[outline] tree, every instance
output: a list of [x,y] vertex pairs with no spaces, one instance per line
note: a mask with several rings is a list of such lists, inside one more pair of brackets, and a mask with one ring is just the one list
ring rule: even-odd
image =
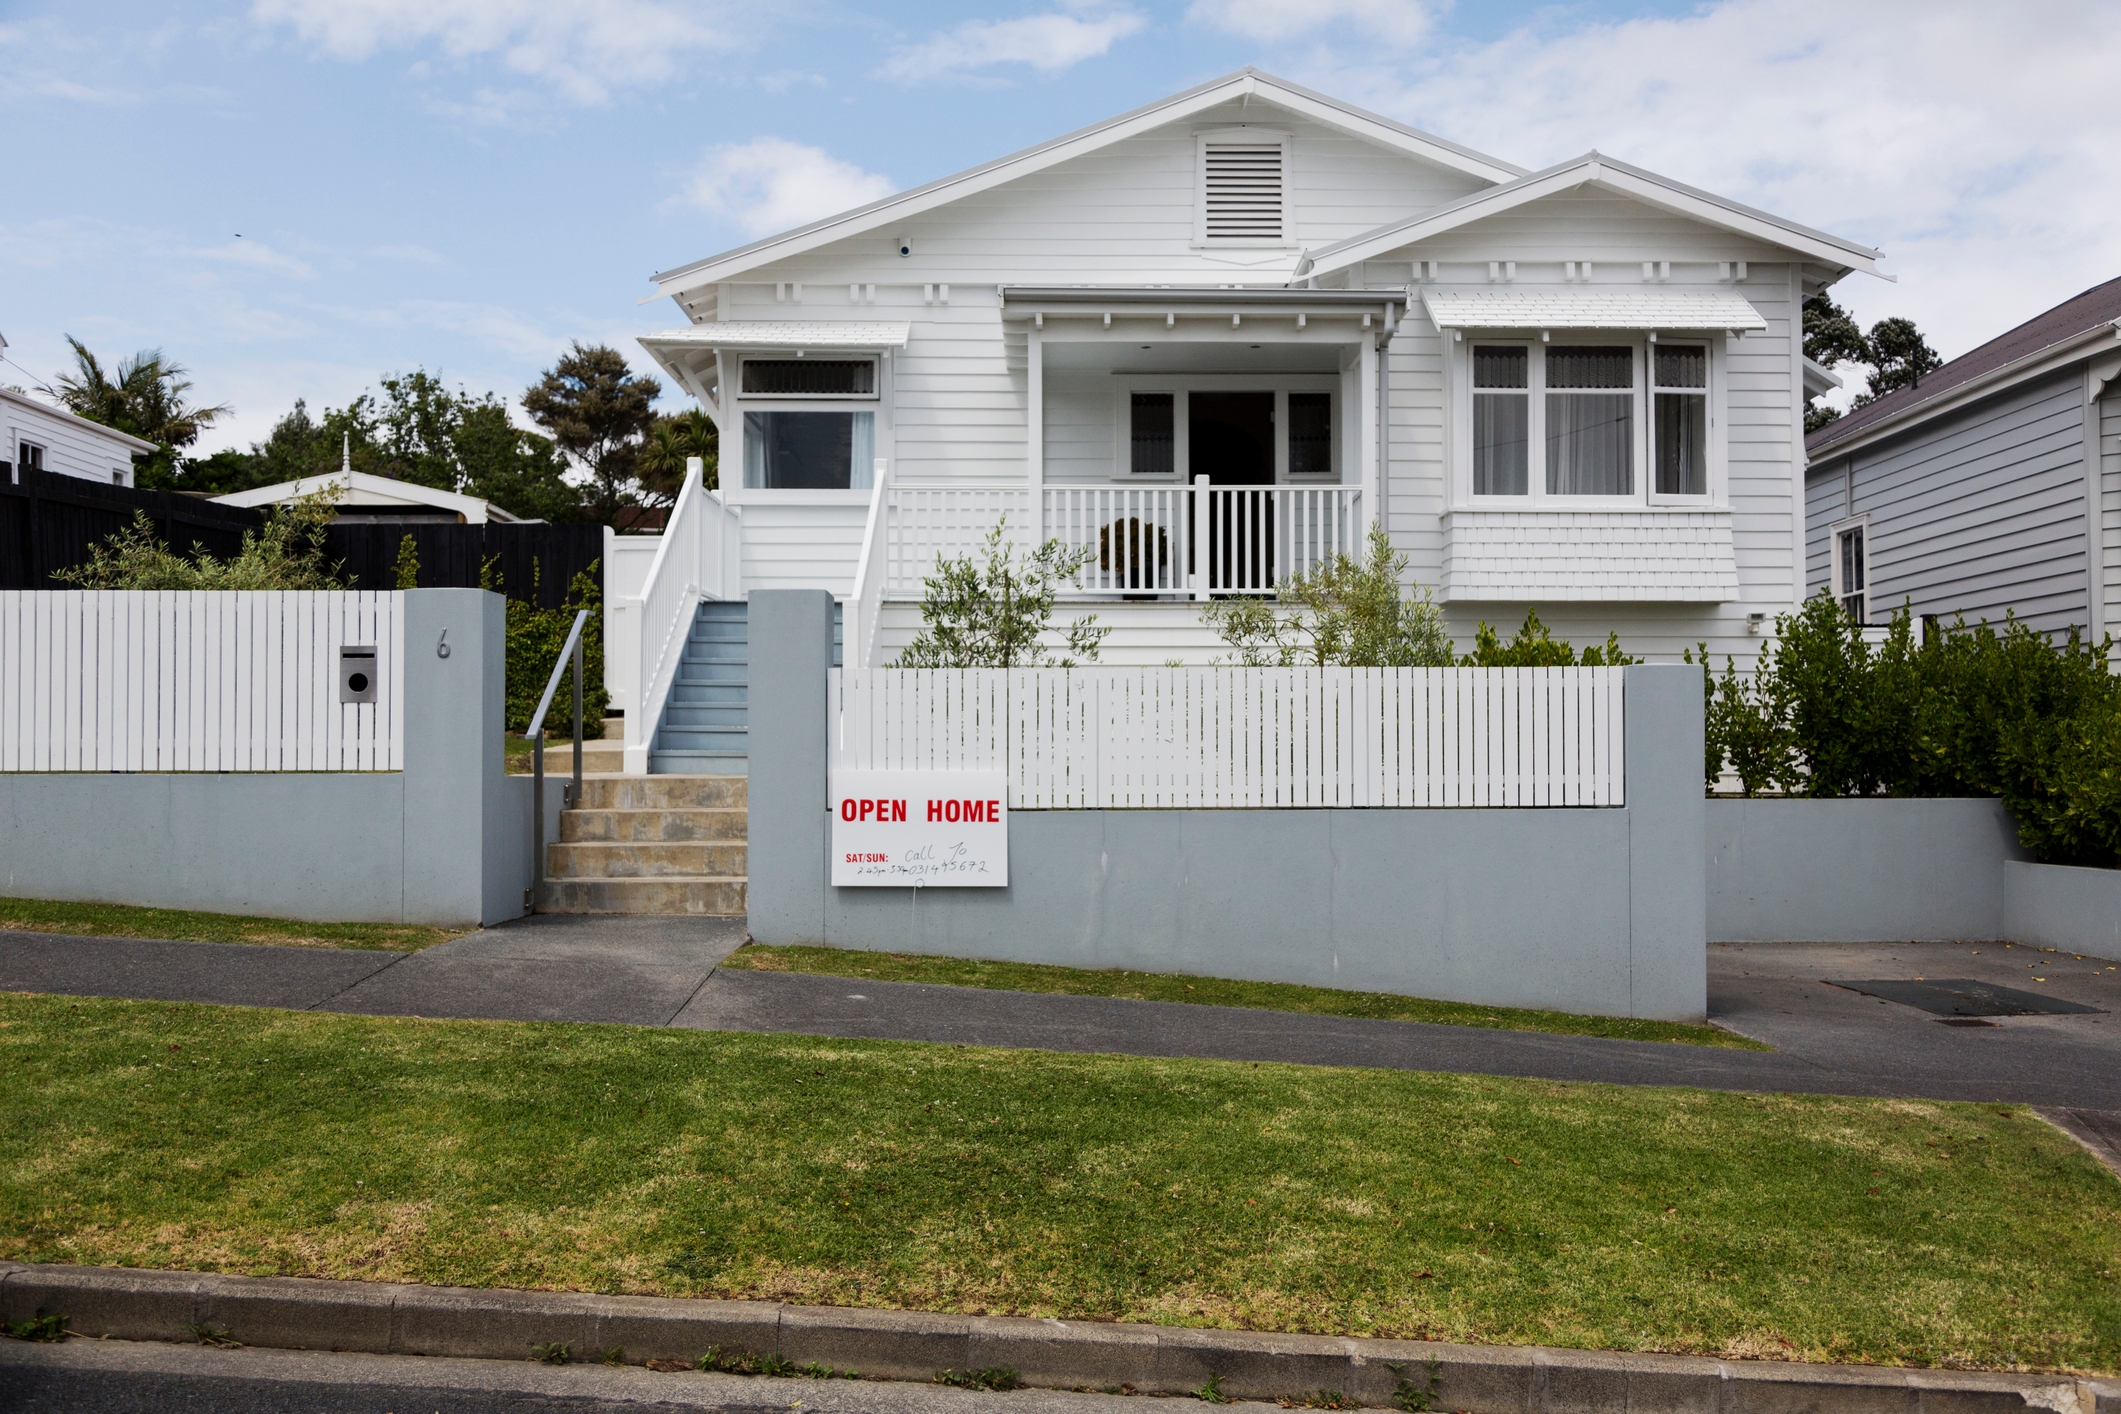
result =
[[673,504],[681,486],[689,458],[697,457],[703,460],[703,487],[710,490],[718,486],[718,428],[704,410],[694,408],[678,414],[657,416],[638,459],[637,478],[644,495],[658,505]]
[[609,523],[621,507],[637,503],[634,487],[641,446],[655,419],[651,405],[661,390],[655,380],[632,374],[620,352],[603,345],[585,346],[578,342],[522,396],[525,412],[548,433],[560,449],[590,473],[589,506],[595,517]]
[[1093,663],[1109,628],[1097,626],[1095,614],[1075,621],[1065,631],[1065,653],[1057,656],[1045,641],[1060,586],[1072,579],[1095,553],[1087,547],[1073,550],[1051,538],[1020,562],[1015,559],[1015,546],[1005,540],[1006,515],[984,539],[984,565],[969,555],[957,558],[939,557],[935,576],[924,578],[923,630],[903,651],[896,665],[903,668],[1074,667],[1076,658]]
[[66,337],[75,357],[75,371],[59,378],[54,390],[61,404],[71,413],[157,444],[155,452],[134,455],[136,484],[165,488],[176,483],[179,450],[195,443],[202,432],[233,409],[223,405],[202,408],[186,401],[192,385],[183,366],[164,357],[160,350],[145,350],[118,364],[110,375],[81,341],[70,335]]
[[[1866,335],[1855,319],[1823,292],[1807,299],[1803,304],[1804,356],[1830,370],[1845,364],[1862,366],[1866,374],[1866,390],[1853,400],[1851,411],[1901,388],[1919,385],[1921,378],[1941,367],[1943,360],[1927,342],[1911,319],[1896,317],[1879,320]],[[1814,432],[1843,414],[1815,398],[1806,408],[1806,433]]]
[[1231,661],[1241,666],[1331,666],[1386,667],[1449,666],[1455,661],[1448,632],[1426,589],[1416,585],[1410,595],[1403,584],[1409,557],[1394,551],[1382,525],[1372,523],[1363,562],[1338,551],[1307,572],[1277,585],[1274,599],[1296,606],[1293,615],[1280,613],[1273,602],[1250,596],[1214,600],[1203,607],[1202,618],[1234,651]]

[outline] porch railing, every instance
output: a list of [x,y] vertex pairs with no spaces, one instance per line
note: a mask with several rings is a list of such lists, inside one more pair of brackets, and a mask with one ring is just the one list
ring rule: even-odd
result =
[[699,601],[739,596],[741,543],[737,513],[703,485],[703,460],[692,458],[640,594],[638,657],[641,687],[625,716],[624,766],[628,773],[646,773],[649,748],[672,687]]
[[1359,555],[1361,531],[1360,487],[1216,486],[1202,477],[1192,485],[1047,485],[1034,497],[1028,486],[1004,484],[880,485],[856,598],[868,605],[882,599],[918,597],[940,558],[977,554],[995,525],[1006,517],[1005,538],[1023,552],[1049,537],[1088,555],[1073,583],[1072,593],[1208,596],[1221,593],[1267,593],[1284,580],[1309,571],[1337,552]]

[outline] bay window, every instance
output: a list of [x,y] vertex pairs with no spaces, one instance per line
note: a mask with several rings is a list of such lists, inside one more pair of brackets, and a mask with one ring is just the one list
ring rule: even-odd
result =
[[743,410],[743,485],[748,489],[785,490],[865,490],[874,484],[875,412],[832,405],[849,400],[877,400],[877,362],[870,358],[796,358],[745,358],[742,364],[739,394],[746,404]]
[[1712,480],[1711,351],[1707,344],[1608,337],[1599,342],[1524,337],[1468,338],[1460,368],[1465,380],[1459,415],[1468,440],[1463,486],[1475,498],[1512,497],[1535,503],[1549,499],[1641,504],[1709,498]]

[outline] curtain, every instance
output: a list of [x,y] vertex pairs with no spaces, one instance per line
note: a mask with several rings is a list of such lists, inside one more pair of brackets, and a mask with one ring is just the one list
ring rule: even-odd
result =
[[1632,492],[1633,349],[1623,346],[1552,347],[1546,354],[1546,418],[1547,492],[1557,495],[1626,495]]
[[864,490],[872,488],[874,483],[874,414],[869,412],[852,413],[851,460],[849,482],[850,489]]

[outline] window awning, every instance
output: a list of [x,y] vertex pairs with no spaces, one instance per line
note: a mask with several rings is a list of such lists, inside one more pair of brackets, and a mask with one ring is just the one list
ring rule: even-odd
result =
[[721,321],[640,337],[639,342],[649,350],[716,349],[873,350],[906,347],[911,326],[904,323],[827,321]]
[[1602,329],[1716,331],[1763,331],[1769,324],[1749,302],[1735,292],[1616,288],[1602,289],[1422,291],[1422,301],[1438,329]]

